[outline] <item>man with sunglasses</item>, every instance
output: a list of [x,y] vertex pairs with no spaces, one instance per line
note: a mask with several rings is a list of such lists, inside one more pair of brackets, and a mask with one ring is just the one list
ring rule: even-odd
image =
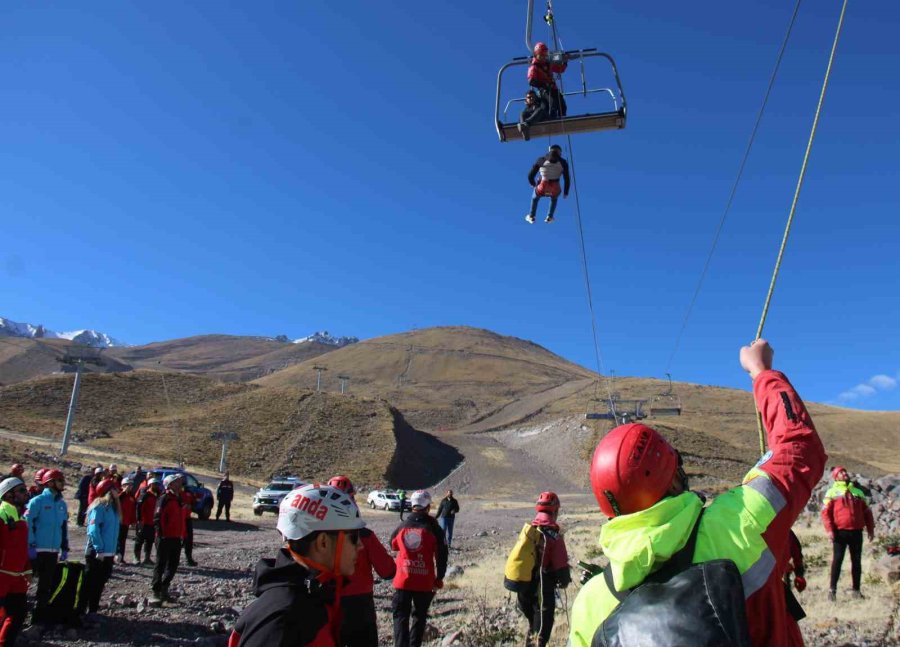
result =
[[67,527],[68,511],[62,494],[65,487],[65,477],[59,469],[46,469],[41,476],[42,492],[29,501],[25,515],[28,527],[28,552],[38,581],[36,595],[36,602],[32,617],[33,624],[46,624],[45,613],[51,592],[51,587],[58,561],[67,561],[69,548]]
[[267,647],[281,645],[320,647],[333,647],[340,644],[341,596],[345,579],[353,575],[360,541],[360,532],[365,526],[353,497],[334,487],[312,484],[291,491],[281,502],[277,527],[284,540],[283,546],[274,559],[263,559],[258,563],[254,579],[254,588],[257,599],[245,609],[236,623],[228,643],[229,647]]
[[0,598],[3,607],[0,619],[0,645],[13,645],[25,619],[27,609],[26,602],[26,593],[32,578],[31,564],[28,555],[28,530],[26,522],[19,514],[19,510],[27,501],[29,496],[27,488],[21,479],[13,477],[0,481]]
[[163,601],[173,601],[169,593],[169,588],[178,568],[182,549],[182,542],[185,535],[185,517],[181,499],[183,484],[182,474],[174,473],[165,477],[163,484],[165,491],[158,499],[154,516],[154,525],[156,541],[157,558],[151,583],[151,588],[155,599]]

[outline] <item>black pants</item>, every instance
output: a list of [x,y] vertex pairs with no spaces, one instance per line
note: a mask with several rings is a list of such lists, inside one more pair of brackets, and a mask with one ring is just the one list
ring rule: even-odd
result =
[[[392,601],[394,647],[421,647],[426,626],[428,610],[434,595],[431,591],[421,592],[417,591],[395,590]],[[412,624],[410,628],[410,616],[412,616]]]
[[186,534],[183,544],[184,554],[188,562],[193,562],[192,552],[193,554],[193,527],[191,518],[189,517],[185,520]]
[[144,549],[145,561],[150,559],[150,555],[155,541],[155,527],[152,525],[137,525],[136,536],[134,546],[134,553],[136,561],[141,562],[141,550]]
[[117,542],[117,547],[116,554],[124,561],[126,543],[128,532],[129,526],[120,524],[119,528],[119,532]]
[[217,505],[216,520],[219,520],[224,506],[226,521],[230,521],[230,516],[231,500],[224,501],[226,500],[219,499]]
[[87,498],[78,498],[79,505],[77,515],[77,524],[79,527],[84,526],[85,522],[87,507],[88,507]]
[[86,609],[93,614],[99,610],[99,605],[104,588],[111,575],[113,566],[113,556],[98,556],[92,551],[85,556],[84,584],[79,605],[79,613],[83,613]]
[[341,597],[342,620],[340,638],[340,647],[378,647],[378,641],[377,620],[373,593]]
[[16,639],[21,630],[27,611],[26,593],[8,593],[5,598],[4,607],[6,617],[0,623],[0,644],[7,646],[11,646],[15,644]]
[[567,105],[564,97],[557,87],[551,87],[547,88],[542,88],[540,94],[541,99],[548,107],[549,119],[555,119],[565,117],[567,113]]
[[54,552],[39,552],[32,564],[33,574],[37,581],[36,600],[35,606],[32,617],[32,623],[41,623],[46,622],[45,617],[45,610],[52,592],[51,590],[59,556]]
[[545,576],[542,589],[539,580],[532,581],[527,589],[517,592],[518,607],[529,622],[529,636],[538,635],[537,647],[543,647],[549,640],[554,623],[555,603],[555,579]]
[[161,593],[168,588],[177,571],[181,553],[182,543],[180,539],[170,538],[162,538],[157,541],[157,558],[151,585],[152,590],[156,593]]
[[830,588],[833,592],[837,586],[845,553],[848,548],[850,553],[852,586],[853,590],[859,591],[861,574],[861,558],[863,542],[863,530],[835,530],[833,544],[833,555],[830,578]]

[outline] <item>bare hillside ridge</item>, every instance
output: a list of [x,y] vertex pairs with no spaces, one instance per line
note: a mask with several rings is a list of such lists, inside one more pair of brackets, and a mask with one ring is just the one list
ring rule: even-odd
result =
[[[2,337],[0,341],[0,385],[16,383],[59,372],[63,370],[58,358],[65,354],[66,349],[73,346],[71,341],[59,339],[34,339]],[[102,361],[101,365],[87,364],[84,369],[88,372],[118,372],[132,370],[130,365],[103,352],[100,356]]]

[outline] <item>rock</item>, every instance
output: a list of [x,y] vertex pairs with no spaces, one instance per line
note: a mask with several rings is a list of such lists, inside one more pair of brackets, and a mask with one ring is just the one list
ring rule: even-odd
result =
[[890,584],[900,581],[900,555],[885,555],[874,563],[873,568],[876,573],[886,582]]
[[449,567],[446,571],[444,579],[447,581],[449,581],[459,577],[463,575],[464,571],[463,567],[456,565],[454,565]]
[[159,608],[163,606],[163,602],[161,600],[153,599],[148,602],[148,606],[151,608]]
[[426,626],[423,636],[423,641],[427,642],[435,640],[441,636],[440,632],[437,627],[429,623]]
[[481,537],[485,537],[489,535],[488,534],[487,531],[479,531],[472,536],[477,538]]
[[131,596],[127,595],[121,595],[114,598],[114,603],[119,606],[126,607],[135,607],[137,603]]
[[441,643],[441,647],[449,647],[453,645],[461,644],[461,639],[463,635],[464,631],[460,629],[449,633],[444,637]]
[[215,633],[220,634],[225,632],[225,626],[223,622],[217,620],[209,624],[209,629]]

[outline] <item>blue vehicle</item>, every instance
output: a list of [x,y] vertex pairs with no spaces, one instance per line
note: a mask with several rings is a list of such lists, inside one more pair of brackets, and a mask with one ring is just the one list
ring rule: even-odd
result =
[[185,489],[194,495],[193,512],[197,514],[198,518],[202,520],[206,520],[210,517],[214,504],[214,496],[212,491],[204,486],[198,479],[188,472],[180,468],[159,466],[148,471],[156,474],[163,481],[167,475],[175,474],[179,474],[183,476]]

